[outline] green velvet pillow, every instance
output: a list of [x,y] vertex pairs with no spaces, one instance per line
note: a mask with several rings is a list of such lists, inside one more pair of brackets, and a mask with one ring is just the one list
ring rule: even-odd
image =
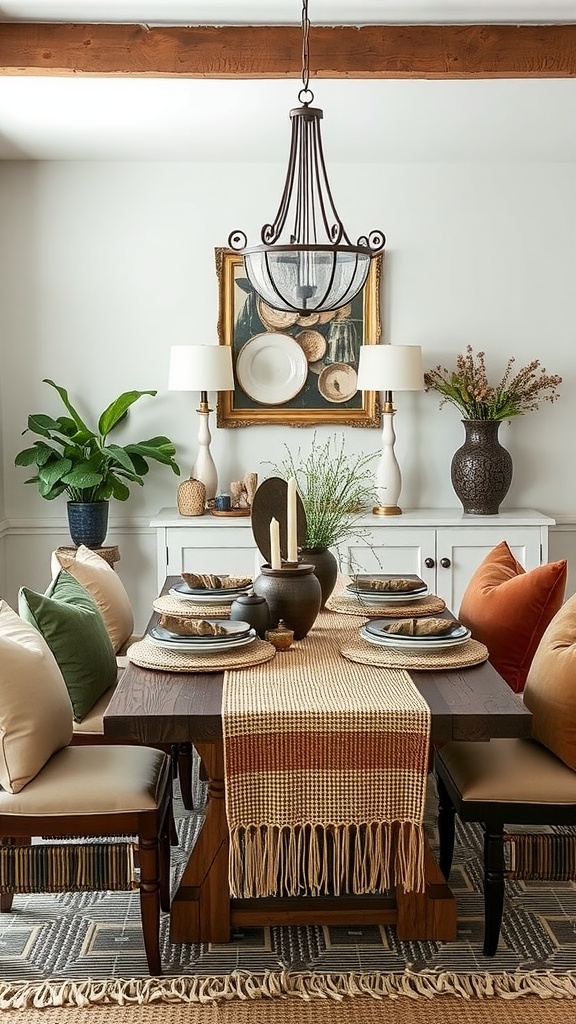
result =
[[75,720],[79,721],[90,710],[101,695],[117,681],[117,665],[114,652],[101,614],[94,600],[73,576],[63,569],[43,595],[22,587],[19,593],[19,613],[22,618],[37,628],[49,646],[63,675],[71,700]]

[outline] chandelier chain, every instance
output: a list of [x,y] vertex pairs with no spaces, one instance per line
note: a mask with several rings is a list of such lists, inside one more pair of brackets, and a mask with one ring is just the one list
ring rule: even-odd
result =
[[309,35],[310,23],[308,15],[308,0],[304,0],[302,11],[302,77],[303,89],[309,93]]

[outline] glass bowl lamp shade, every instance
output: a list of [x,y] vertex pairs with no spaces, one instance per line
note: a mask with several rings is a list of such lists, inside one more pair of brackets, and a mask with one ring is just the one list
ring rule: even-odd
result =
[[367,279],[371,258],[382,253],[386,236],[379,230],[360,237],[355,245],[350,240],[334,205],[325,165],[320,126],[324,111],[311,105],[314,95],[309,88],[308,3],[304,0],[302,12],[303,47],[302,86],[298,96],[301,106],[290,111],[292,127],[288,167],[283,191],[274,221],[261,228],[261,244],[250,248],[245,232],[234,230],[228,238],[229,247],[243,254],[246,274],[257,294],[273,308],[302,315],[339,309],[351,301],[361,290]]
[[421,346],[381,345],[360,346],[357,386],[359,390],[378,390],[383,392],[384,398],[382,408],[382,449],[376,472],[376,491],[379,503],[372,511],[378,515],[397,515],[401,513],[399,502],[402,484],[401,472],[393,450],[396,438],[393,421],[395,413],[392,396],[393,391],[423,391],[424,379]]
[[204,483],[206,490],[206,501],[212,501],[216,496],[218,484],[217,470],[210,451],[211,436],[209,426],[209,417],[211,410],[208,401],[208,392],[234,390],[234,383],[231,348],[227,346],[207,345],[180,345],[171,347],[168,380],[168,390],[198,392],[200,396],[200,403],[197,410],[199,419],[198,442],[198,453],[191,475]]

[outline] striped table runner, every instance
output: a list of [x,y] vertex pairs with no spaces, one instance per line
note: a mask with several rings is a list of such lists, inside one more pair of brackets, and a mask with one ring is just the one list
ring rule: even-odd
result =
[[230,839],[229,879],[232,896],[309,895],[381,892],[399,884],[407,891],[424,889],[423,821],[430,735],[430,710],[405,671],[375,668],[346,661],[339,652],[358,632],[347,616],[324,612],[306,638],[265,665],[225,672],[223,706],[226,802]]

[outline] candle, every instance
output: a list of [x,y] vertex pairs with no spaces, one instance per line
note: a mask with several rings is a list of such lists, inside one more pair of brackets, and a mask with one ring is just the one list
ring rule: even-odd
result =
[[270,564],[272,569],[281,569],[280,539],[279,528],[279,523],[276,518],[272,518],[270,522]]
[[296,481],[294,477],[290,477],[287,483],[287,560],[294,563],[298,561],[297,526]]

